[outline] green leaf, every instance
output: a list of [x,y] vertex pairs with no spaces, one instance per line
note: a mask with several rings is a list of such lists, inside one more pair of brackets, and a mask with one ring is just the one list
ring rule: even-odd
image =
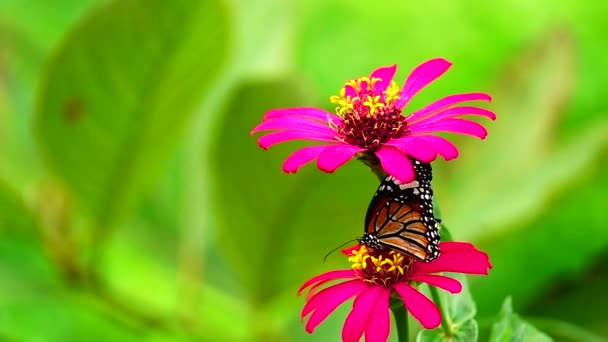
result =
[[496,90],[491,92],[494,99],[492,106],[498,117],[496,121],[485,125],[489,132],[487,140],[482,142],[464,139],[458,144],[464,153],[450,168],[449,172],[439,172],[436,189],[441,201],[444,216],[457,236],[465,240],[482,239],[510,229],[512,221],[518,222],[543,209],[543,201],[571,182],[572,174],[577,174],[589,167],[598,157],[608,143],[608,121],[603,115],[585,127],[577,129],[575,135],[561,143],[557,143],[556,132],[566,113],[566,109],[573,96],[575,77],[575,47],[570,31],[555,30],[540,37],[506,68]]
[[368,168],[361,163],[353,160],[332,174],[326,174],[317,169],[314,163],[305,166],[296,174],[285,174],[280,168],[286,157],[302,144],[280,144],[266,151],[258,147],[255,139],[249,133],[261,120],[266,111],[273,108],[303,106],[314,106],[307,92],[297,83],[286,80],[270,80],[265,82],[253,82],[244,85],[237,90],[218,130],[218,140],[214,148],[211,161],[217,216],[218,254],[227,255],[254,305],[267,305],[269,299],[284,295],[290,298],[289,304],[283,307],[287,310],[295,310],[294,306],[303,300],[294,296],[300,284],[316,274],[332,269],[349,267],[345,257],[338,251],[323,262],[324,255],[341,244],[362,234],[365,209],[378,184],[377,180]]
[[[530,303],[525,303],[525,319],[539,329],[559,341],[579,341],[598,342],[607,340],[603,336],[608,336],[608,328],[605,324],[607,316],[605,308],[608,304],[608,297],[596,295],[603,292],[608,286],[608,265],[605,258],[599,257],[590,262],[586,260],[583,265],[575,266],[572,271],[561,272],[561,275],[569,274],[567,277],[561,276],[560,281],[544,287],[543,293]],[[593,303],[592,307],[586,303]],[[601,228],[605,230],[605,225]],[[559,292],[559,296],[555,295]]]
[[441,329],[425,330],[420,331],[417,337],[416,341],[419,342],[473,342],[478,340],[479,329],[478,324],[475,320],[468,320],[456,327],[457,329],[452,337],[447,338]]
[[2,181],[0,181],[0,209],[0,234],[10,232],[28,233],[31,234],[37,232],[37,224],[31,212],[24,201],[18,193],[7,185]]
[[[490,272],[490,276],[478,279],[473,288],[473,294],[477,301],[479,312],[484,315],[490,315],[502,302],[506,296],[511,295],[523,306],[528,307],[534,299],[547,294],[543,291],[539,293],[539,289],[559,287],[559,282],[566,274],[575,279],[608,247],[608,232],[606,228],[605,201],[604,193],[597,190],[608,188],[608,168],[593,168],[577,174],[577,179],[544,204],[549,209],[531,221],[511,225],[512,234],[498,236],[491,240],[480,241],[479,248],[489,253],[494,268]],[[576,237],[572,236],[573,226],[568,222],[574,222],[581,216],[581,212],[585,212],[584,236]],[[577,245],[576,252],[566,253],[554,246],[568,246]],[[535,251],[533,259],[529,256],[531,250]],[[584,204],[580,200],[585,199]]]
[[113,226],[137,198],[138,194],[147,186],[178,139],[185,124],[204,93],[212,84],[227,53],[228,31],[225,10],[220,1],[189,2],[184,0],[168,2],[158,0],[154,1],[113,1],[97,9],[71,33],[47,67],[38,96],[35,126],[39,144],[49,165],[69,186],[100,227]]
[[86,340],[91,336],[111,340],[120,340],[131,339],[138,335],[130,331],[130,327],[123,326],[81,297],[74,296],[74,288],[66,288],[57,271],[39,240],[39,233],[31,227],[35,222],[25,210],[18,197],[8,193],[3,189],[0,193],[0,205],[3,209],[0,220],[0,269],[0,304],[2,311],[0,318],[0,340],[38,340],[55,341],[75,339]]
[[292,7],[297,3],[291,2],[278,2],[271,0],[260,0],[255,2],[239,1],[237,6],[233,6],[232,15],[232,21],[235,38],[235,45],[239,51],[235,55],[234,67],[240,72],[240,76],[256,76],[284,74],[291,66],[292,61],[291,57],[293,41],[292,33],[299,18]]
[[[162,231],[155,234],[163,240],[149,240],[149,232],[154,229],[162,229],[162,227],[141,224],[135,220],[129,220],[128,228],[118,230],[112,237],[111,243],[107,244],[105,261],[102,270],[105,281],[114,294],[136,309],[165,323],[172,322],[172,316],[175,311],[190,324],[189,331],[193,336],[201,336],[209,340],[245,340],[253,327],[249,324],[254,316],[248,307],[229,293],[227,289],[202,283],[199,290],[193,295],[185,291],[181,283],[183,275],[175,256],[179,253],[173,240],[167,238]],[[194,317],[182,317],[185,300],[189,309],[195,312]],[[234,321],[243,322],[235,326]]]
[[[605,337],[604,325],[603,325],[605,317],[602,316],[602,308],[598,308],[593,314],[594,314],[591,320],[595,320],[591,324],[596,323],[597,325],[593,332],[581,326],[572,324],[572,321],[566,321],[550,318],[531,318],[527,317],[526,319],[538,329],[546,332],[546,334],[559,341],[569,341],[602,342],[606,341]],[[590,311],[590,310],[588,310],[585,314],[592,316],[586,313]],[[583,324],[588,324],[588,322],[584,322]],[[597,300],[596,296],[593,300]]]
[[81,298],[74,298],[70,293],[58,288],[37,288],[30,287],[9,291],[2,291],[3,300],[1,302],[3,309],[3,317],[0,321],[0,334],[11,340],[37,340],[56,341],[77,339],[82,341],[93,337],[105,340],[130,340],[142,335],[144,330],[134,331],[128,326],[123,326],[115,321]]
[[550,337],[536,329],[535,327],[521,319],[518,315],[513,312],[511,299],[509,296],[504,302],[498,317],[498,321],[493,325],[491,335],[489,339],[490,342],[501,342],[510,341],[514,342],[525,341],[536,342],[553,341]]
[[455,295],[443,292],[447,299],[449,311],[449,320],[458,328],[459,325],[471,320],[476,316],[476,305],[471,295],[467,278],[462,274],[450,274],[450,277],[454,278],[460,281],[463,287],[462,291],[458,294]]
[[[445,241],[443,242],[450,241],[454,241],[453,235],[444,222],[443,221],[439,224],[441,225],[440,231],[441,235],[441,241]],[[438,216],[436,217],[440,217],[442,216]]]
[[98,0],[55,0],[51,6],[47,3],[28,0],[5,0],[0,3],[0,21],[14,28],[20,32],[30,40],[34,45],[42,50],[46,53],[53,47],[65,32],[66,28],[73,24],[80,16],[94,4],[102,1]]
[[[600,185],[587,184],[594,169],[594,163],[601,161],[608,142],[608,121],[604,115],[588,112],[587,120],[578,122],[575,129],[563,122],[575,110],[570,106],[575,93],[573,87],[579,76],[573,56],[577,53],[571,32],[555,30],[537,38],[504,70],[497,89],[491,92],[494,97],[493,109],[499,114],[497,121],[488,125],[489,133],[487,141],[460,142],[462,156],[450,166],[450,171],[438,169],[435,188],[442,206],[444,218],[458,239],[479,241],[482,249],[489,253],[495,266],[492,275],[474,284],[474,293],[482,315],[490,314],[502,301],[506,295],[512,295],[524,304],[538,294],[538,289],[548,285],[559,274],[582,266],[606,246],[605,232],[606,216],[590,214],[585,221],[586,235],[598,237],[581,243],[575,254],[559,252],[553,246],[572,244],[571,226],[564,223],[576,221],[581,212],[593,213],[604,204],[603,199],[595,194]],[[530,259],[531,249],[539,256]],[[514,284],[505,288],[504,283]]]
[[57,0],[51,5],[45,2],[14,0],[5,0],[0,2],[0,57],[0,68],[2,75],[0,79],[0,144],[0,175],[4,181],[16,187],[20,187],[29,183],[43,173],[32,130],[32,121],[35,93],[43,63],[64,33],[95,0]]
[[423,330],[419,332],[417,339],[419,341],[476,341],[479,333],[478,324],[474,318],[476,314],[476,305],[471,295],[467,279],[463,274],[450,274],[450,276],[460,281],[463,287],[462,291],[458,294],[452,294],[435,289],[431,289],[431,293],[435,301],[439,299],[442,308],[447,308],[447,317],[444,317],[451,330],[449,337],[443,329],[443,325],[438,328],[431,330]]

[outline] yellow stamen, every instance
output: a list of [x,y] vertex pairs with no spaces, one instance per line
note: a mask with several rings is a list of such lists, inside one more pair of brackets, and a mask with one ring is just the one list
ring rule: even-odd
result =
[[[374,85],[382,79],[375,77],[363,77],[346,82],[344,87],[339,90],[339,95],[330,97],[330,102],[337,105],[336,112],[340,117],[344,118],[353,114],[358,117],[362,113],[358,113],[355,106],[358,104],[368,108],[368,112],[363,115],[374,115],[382,108],[393,103],[399,98],[399,88],[395,82],[391,81],[386,90],[381,93],[374,91]],[[350,88],[350,95],[347,95],[347,87]],[[364,95],[363,99],[358,95]]]
[[370,115],[374,115],[375,111],[376,113],[377,108],[380,108],[384,107],[384,103],[380,103],[380,97],[381,96],[377,95],[373,97],[368,95],[367,97],[367,101],[362,104],[370,108]]
[[399,88],[395,81],[391,81],[391,82],[387,88],[384,92],[386,96],[385,100],[386,100],[387,103],[392,103],[398,99],[400,98],[399,95]]
[[352,268],[360,271],[360,275],[361,279],[367,282],[389,286],[392,282],[397,281],[407,273],[413,261],[408,257],[398,252],[390,250],[378,250],[365,246],[361,246],[359,250],[352,250],[348,260],[352,263]]

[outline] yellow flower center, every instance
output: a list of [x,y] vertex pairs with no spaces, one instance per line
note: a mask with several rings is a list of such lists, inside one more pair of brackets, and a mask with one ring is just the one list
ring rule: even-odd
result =
[[[353,115],[357,117],[362,116],[372,116],[384,109],[390,108],[399,97],[399,86],[392,80],[386,90],[380,91],[374,90],[374,85],[382,79],[376,78],[361,77],[357,79],[347,82],[344,87],[340,90],[339,95],[330,97],[330,102],[338,105],[336,111],[339,116],[346,118]],[[350,92],[346,89],[350,87]]]
[[330,101],[338,106],[336,110],[337,115],[341,118],[340,122],[330,122],[330,126],[337,134],[336,139],[352,145],[371,150],[375,150],[382,144],[392,139],[401,137],[408,133],[408,125],[400,109],[396,108],[394,104],[399,97],[399,88],[393,80],[384,90],[379,87],[375,88],[382,79],[378,78],[361,77],[346,83],[337,96],[331,96]]
[[393,283],[401,280],[408,274],[414,259],[395,251],[386,249],[380,250],[362,245],[359,250],[353,250],[351,255],[348,260],[352,264],[352,268],[358,271],[357,273],[362,280],[372,283],[385,286],[389,286]]

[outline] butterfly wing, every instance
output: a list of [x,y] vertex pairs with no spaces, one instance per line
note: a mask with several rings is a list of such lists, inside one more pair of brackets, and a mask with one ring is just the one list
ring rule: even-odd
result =
[[431,181],[432,177],[432,171],[430,165],[416,160],[411,160],[417,176],[415,180],[407,184],[402,184],[392,176],[387,176],[376,192],[371,202],[366,215],[366,233],[376,237],[380,246],[396,250],[423,261],[431,261],[439,257],[439,226],[433,214]]

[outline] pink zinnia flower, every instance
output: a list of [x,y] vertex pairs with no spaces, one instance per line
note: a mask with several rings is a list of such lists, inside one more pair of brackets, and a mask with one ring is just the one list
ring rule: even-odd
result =
[[[472,244],[463,242],[442,242],[440,246],[442,253],[435,261],[427,263],[417,261],[395,251],[386,249],[380,250],[360,245],[343,251],[352,263],[352,269],[327,272],[308,280],[297,293],[301,294],[306,288],[310,288],[302,314],[302,319],[311,313],[306,324],[306,331],[310,333],[332,312],[341,304],[351,298],[356,296],[352,309],[346,319],[342,332],[343,342],[358,342],[364,333],[366,342],[385,342],[390,334],[389,299],[393,290],[402,300],[408,311],[421,323],[424,328],[431,329],[438,327],[441,322],[441,313],[435,304],[414,287],[419,283],[426,283],[453,293],[459,293],[462,289],[460,282],[455,279],[435,273],[442,272],[452,272],[487,275],[491,266],[488,256],[475,248]],[[344,281],[318,290],[327,283],[339,279]]]
[[364,77],[347,82],[338,96],[331,96],[331,102],[337,105],[336,115],[317,108],[299,108],[277,109],[267,112],[262,121],[251,133],[270,130],[274,131],[261,136],[258,142],[261,147],[266,149],[278,143],[291,140],[309,140],[325,142],[325,145],[309,146],[298,150],[286,159],[282,169],[288,173],[296,172],[304,164],[316,159],[318,168],[326,172],[332,172],[356,155],[371,154],[377,158],[384,170],[405,184],[414,179],[414,172],[408,156],[428,163],[436,159],[439,153],[446,161],[458,157],[458,149],[446,139],[432,134],[438,132],[447,132],[471,135],[484,139],[488,133],[483,126],[477,123],[459,118],[464,115],[484,116],[494,120],[496,116],[492,111],[472,106],[455,106],[467,101],[490,101],[491,97],[484,93],[468,93],[447,96],[411,114],[404,116],[403,109],[415,94],[447,71],[451,63],[443,59],[432,59],[420,65],[411,72],[401,91],[393,79],[397,66],[382,67],[373,71],[369,77]]

